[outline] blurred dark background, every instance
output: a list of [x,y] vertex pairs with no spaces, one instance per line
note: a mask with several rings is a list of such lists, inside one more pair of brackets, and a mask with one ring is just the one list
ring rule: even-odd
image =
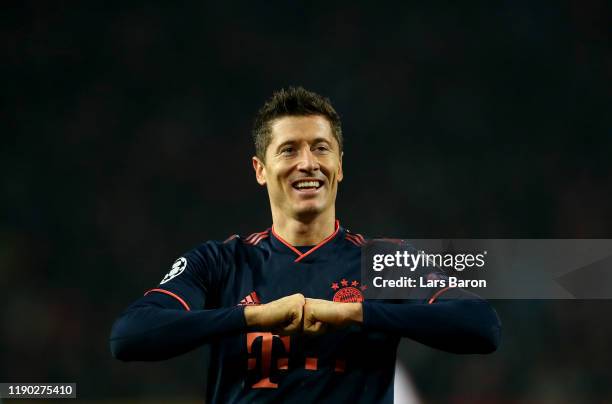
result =
[[[110,326],[122,309],[161,279],[177,256],[204,240],[260,231],[271,225],[267,195],[253,180],[250,129],[254,113],[276,88],[299,84],[329,97],[342,117],[345,137],[345,178],[339,193],[338,216],[344,225],[370,236],[497,238],[612,238],[612,102],[611,4],[607,1],[534,2],[525,0],[462,4],[455,2],[398,3],[314,2],[143,3],[10,1],[0,5],[1,151],[0,285],[2,289],[0,341],[0,382],[76,381],[80,399],[177,400],[204,397],[206,350],[159,364],[125,364],[112,360],[107,343]],[[489,357],[452,356],[405,341],[400,352],[424,402],[542,402],[569,403],[612,402],[609,380],[611,351],[610,301],[494,302],[505,326],[501,350]]]

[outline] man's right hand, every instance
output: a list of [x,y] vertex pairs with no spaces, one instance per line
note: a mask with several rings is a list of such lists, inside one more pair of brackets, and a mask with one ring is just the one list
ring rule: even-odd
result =
[[287,296],[263,305],[249,306],[245,307],[244,313],[247,325],[255,327],[281,335],[293,334],[302,331],[302,326],[303,308],[305,303],[305,299],[303,295],[298,293],[293,295]]

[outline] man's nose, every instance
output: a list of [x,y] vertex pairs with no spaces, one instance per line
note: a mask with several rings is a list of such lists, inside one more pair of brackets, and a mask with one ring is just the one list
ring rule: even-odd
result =
[[300,156],[298,165],[298,169],[302,171],[310,172],[319,170],[319,165],[318,160],[309,147],[308,149],[304,149],[300,152]]

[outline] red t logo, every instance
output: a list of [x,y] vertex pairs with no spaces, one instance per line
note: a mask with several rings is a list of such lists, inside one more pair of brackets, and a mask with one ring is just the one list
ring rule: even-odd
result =
[[[274,383],[270,381],[270,376],[272,365],[272,352],[273,342],[275,338],[280,339],[283,344],[286,354],[288,354],[290,347],[290,336],[281,336],[266,332],[254,332],[252,333],[247,333],[247,350],[249,355],[251,355],[253,344],[256,339],[261,338],[261,370],[262,378],[251,387],[254,388],[278,388],[278,384]],[[277,358],[276,369],[283,370],[287,370],[288,366],[288,357]],[[255,369],[257,362],[257,357],[248,357],[248,369],[250,370]]]

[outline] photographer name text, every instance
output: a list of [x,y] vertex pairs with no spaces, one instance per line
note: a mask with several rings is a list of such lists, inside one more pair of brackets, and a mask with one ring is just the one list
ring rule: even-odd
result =
[[[444,288],[448,287],[471,288],[487,288],[487,281],[483,279],[465,279],[454,276],[448,276],[448,271],[455,271],[459,273],[467,269],[482,270],[486,263],[487,251],[476,253],[467,253],[443,254],[437,253],[433,254],[422,251],[410,252],[404,250],[393,253],[373,255],[371,267],[374,272],[381,274],[372,278],[372,285],[376,288]],[[393,276],[394,279],[385,279],[380,272],[384,270],[387,274],[400,275],[399,271],[408,271],[412,276]],[[425,276],[418,276],[414,271],[418,269],[420,273],[425,268],[432,270]]]
[[427,277],[421,276],[417,278],[403,276],[398,279],[385,279],[379,276],[373,278],[373,286],[377,288],[444,288],[448,287],[471,288],[487,288],[487,281],[483,279],[460,279],[451,275],[446,279],[428,279]]

